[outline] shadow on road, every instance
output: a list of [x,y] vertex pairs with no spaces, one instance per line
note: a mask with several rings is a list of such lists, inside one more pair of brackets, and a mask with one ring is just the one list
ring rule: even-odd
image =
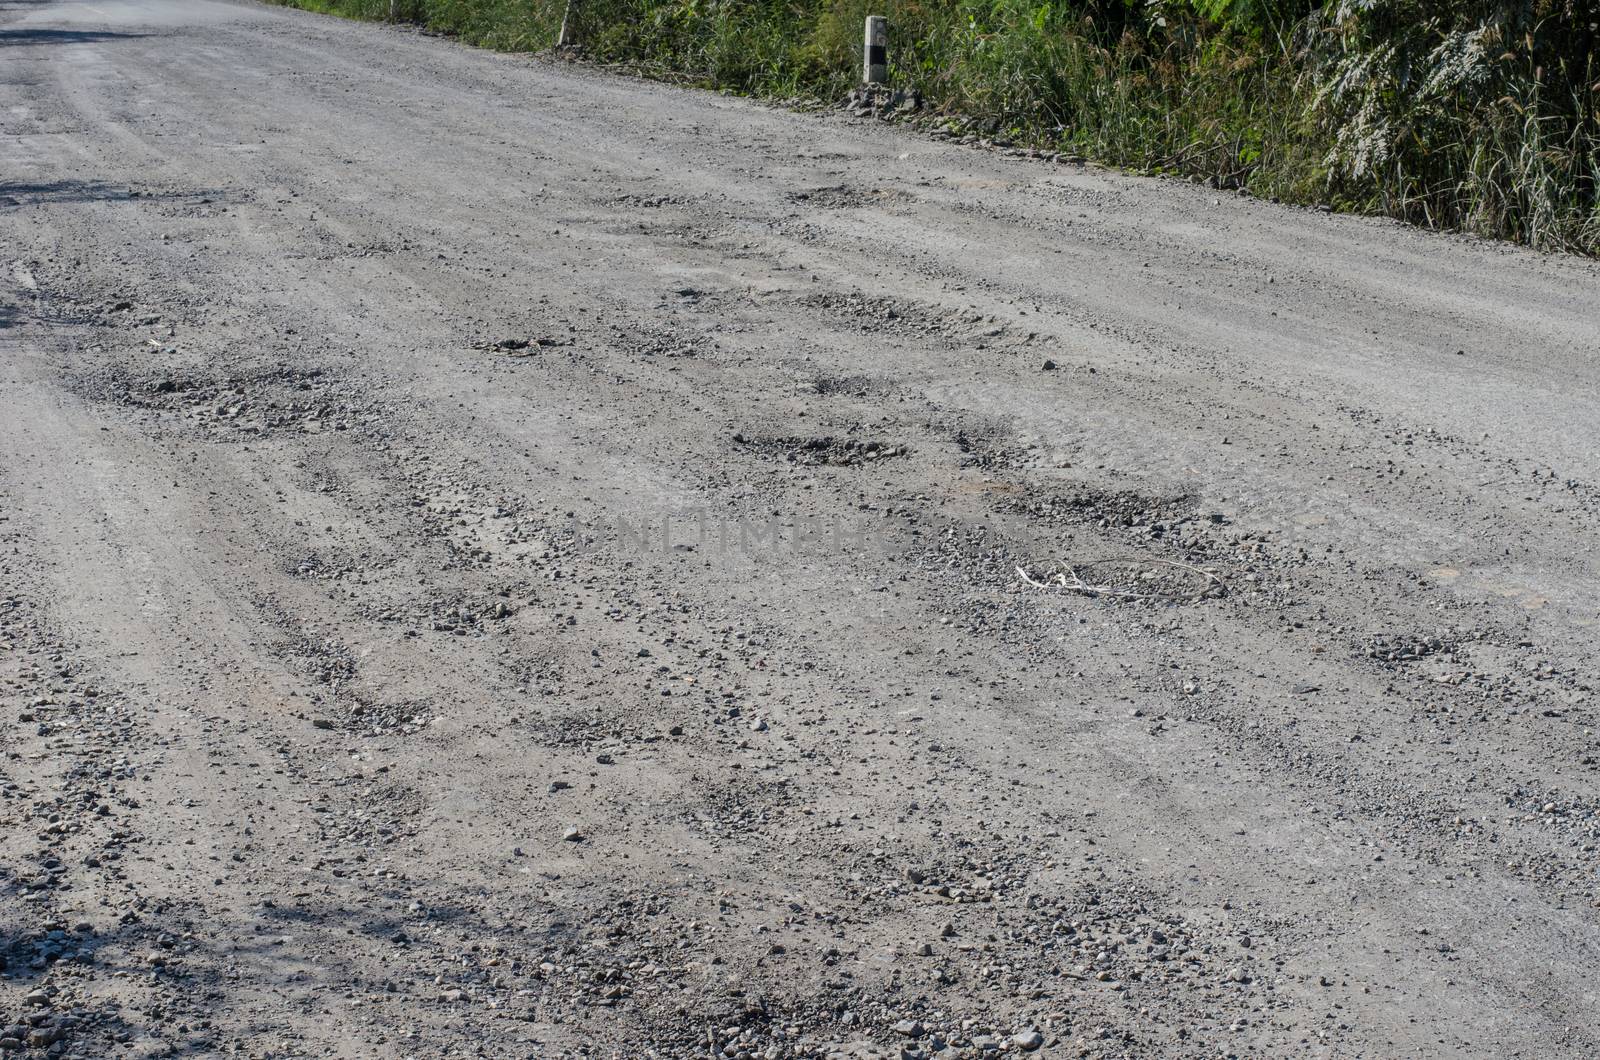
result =
[[97,43],[113,40],[141,38],[148,35],[143,33],[116,32],[99,30],[29,29],[0,29],[0,48],[11,47]]
[[67,203],[128,200],[133,197],[131,189],[126,184],[114,184],[96,181],[60,180],[40,183],[0,183],[0,210],[51,203]]

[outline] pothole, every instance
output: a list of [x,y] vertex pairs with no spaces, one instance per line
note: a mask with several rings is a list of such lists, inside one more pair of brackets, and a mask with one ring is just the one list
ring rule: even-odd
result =
[[733,436],[734,443],[754,453],[781,458],[792,464],[807,466],[853,466],[906,456],[910,450],[907,445],[888,440],[866,440],[825,435],[811,436],[764,436],[739,433]]
[[380,411],[368,405],[358,383],[332,378],[321,370],[272,367],[221,376],[194,370],[133,370],[117,365],[86,373],[75,382],[77,391],[90,399],[122,405],[164,426],[175,426],[211,436],[249,438],[282,431],[320,433],[329,430],[341,431],[372,419]]
[[902,189],[878,187],[874,188],[858,188],[845,185],[835,185],[797,191],[789,194],[790,201],[817,207],[835,209],[858,208],[875,205],[909,202],[914,200],[914,196]]

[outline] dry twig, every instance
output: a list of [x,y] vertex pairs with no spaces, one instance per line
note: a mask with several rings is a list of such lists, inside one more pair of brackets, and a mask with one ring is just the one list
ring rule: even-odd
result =
[[1165,590],[1143,591],[1124,588],[1109,584],[1092,584],[1084,579],[1073,566],[1063,565],[1062,569],[1045,576],[1043,581],[1033,578],[1021,565],[1015,569],[1025,584],[1037,589],[1062,588],[1088,596],[1133,600],[1164,600],[1178,602],[1190,602],[1225,589],[1225,583],[1219,574],[1181,561],[1132,557],[1117,557],[1097,562],[1104,563],[1124,563],[1148,566],[1164,566],[1186,571],[1203,579],[1200,588],[1184,591]]

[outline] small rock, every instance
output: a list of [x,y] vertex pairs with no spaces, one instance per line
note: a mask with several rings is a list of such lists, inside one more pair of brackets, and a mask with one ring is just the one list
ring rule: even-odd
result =
[[582,842],[585,838],[581,830],[576,826],[569,825],[563,830],[562,839],[569,842]]
[[1012,1044],[1025,1051],[1033,1051],[1042,1047],[1045,1041],[1044,1037],[1037,1029],[1028,1028],[1014,1035],[1012,1039]]

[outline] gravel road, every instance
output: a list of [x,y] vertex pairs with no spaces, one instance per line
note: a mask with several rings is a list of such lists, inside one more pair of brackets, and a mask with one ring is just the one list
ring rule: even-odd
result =
[[619,1057],[1318,1056],[1592,1057],[1600,1053],[1600,794],[1595,692],[1600,631],[1600,272],[1595,264],[961,144],[838,111],[810,115],[316,15],[210,0],[5,1],[0,11],[0,1048],[63,1056]]

